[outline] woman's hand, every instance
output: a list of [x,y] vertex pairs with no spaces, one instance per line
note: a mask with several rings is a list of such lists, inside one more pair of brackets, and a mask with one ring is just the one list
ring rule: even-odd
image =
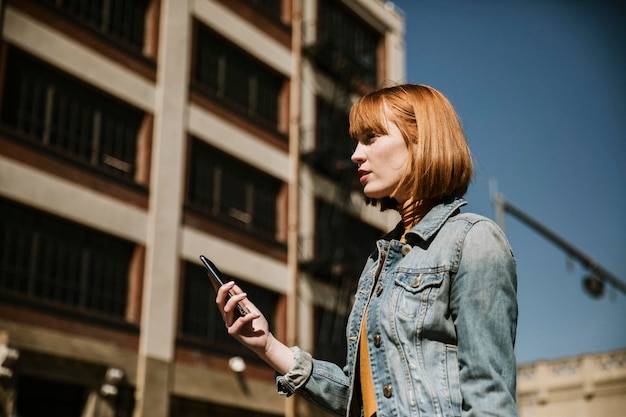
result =
[[[291,370],[294,358],[292,350],[275,338],[269,330],[269,324],[265,317],[252,302],[248,300],[247,295],[242,289],[233,282],[228,282],[218,289],[216,303],[221,313],[229,334],[245,346],[253,351],[279,373],[284,374]],[[238,313],[237,307],[238,302],[250,312],[242,316]],[[229,291],[232,296],[228,298]]]
[[[254,304],[247,299],[247,294],[242,291],[240,287],[233,282],[228,282],[219,288],[217,295],[216,302],[221,312],[229,334],[241,343],[258,354],[262,354],[265,350],[268,341],[269,331],[269,326],[267,320]],[[243,306],[250,312],[241,316],[237,310],[237,303]],[[232,296],[228,298],[229,291]]]

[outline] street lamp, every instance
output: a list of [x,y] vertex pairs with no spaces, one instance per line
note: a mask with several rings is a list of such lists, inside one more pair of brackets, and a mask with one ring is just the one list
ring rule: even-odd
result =
[[600,298],[604,293],[604,283],[601,279],[594,275],[588,273],[583,279],[583,287],[587,294],[594,298]]
[[583,287],[588,294],[594,298],[600,298],[604,293],[604,287],[607,282],[626,295],[626,284],[610,272],[577,248],[572,245],[540,223],[504,199],[503,195],[492,189],[492,198],[495,209],[496,222],[504,231],[504,214],[509,213],[559,247],[576,260],[590,273],[583,278]]

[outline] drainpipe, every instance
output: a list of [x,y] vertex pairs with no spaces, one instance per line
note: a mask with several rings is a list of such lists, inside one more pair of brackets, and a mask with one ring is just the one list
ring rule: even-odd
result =
[[[298,312],[299,238],[299,186],[300,152],[301,95],[302,85],[301,31],[302,21],[302,7],[301,0],[293,0],[292,5],[292,76],[290,84],[289,131],[289,178],[288,201],[288,284],[286,306],[286,341],[288,346],[295,346],[298,341]],[[296,417],[296,400],[294,395],[286,399],[285,417]]]

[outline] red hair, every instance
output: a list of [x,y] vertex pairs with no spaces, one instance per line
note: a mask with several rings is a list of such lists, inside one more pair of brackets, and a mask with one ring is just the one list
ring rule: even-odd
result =
[[[362,139],[373,133],[388,134],[387,122],[393,122],[399,129],[409,150],[409,161],[402,182],[398,186],[408,190],[415,201],[437,201],[450,196],[462,196],[466,193],[473,176],[473,160],[462,127],[456,112],[451,104],[440,92],[429,86],[416,84],[404,84],[385,88],[369,93],[358,100],[353,106],[350,113],[350,136],[356,140]],[[390,201],[380,201],[366,198],[367,202],[374,205],[381,204],[381,209],[390,208]]]

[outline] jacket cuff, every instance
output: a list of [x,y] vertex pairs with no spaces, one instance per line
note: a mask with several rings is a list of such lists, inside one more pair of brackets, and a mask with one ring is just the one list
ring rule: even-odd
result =
[[278,394],[289,397],[305,384],[311,375],[313,362],[310,354],[296,346],[290,348],[294,354],[294,362],[291,369],[284,375],[276,373],[275,376]]

